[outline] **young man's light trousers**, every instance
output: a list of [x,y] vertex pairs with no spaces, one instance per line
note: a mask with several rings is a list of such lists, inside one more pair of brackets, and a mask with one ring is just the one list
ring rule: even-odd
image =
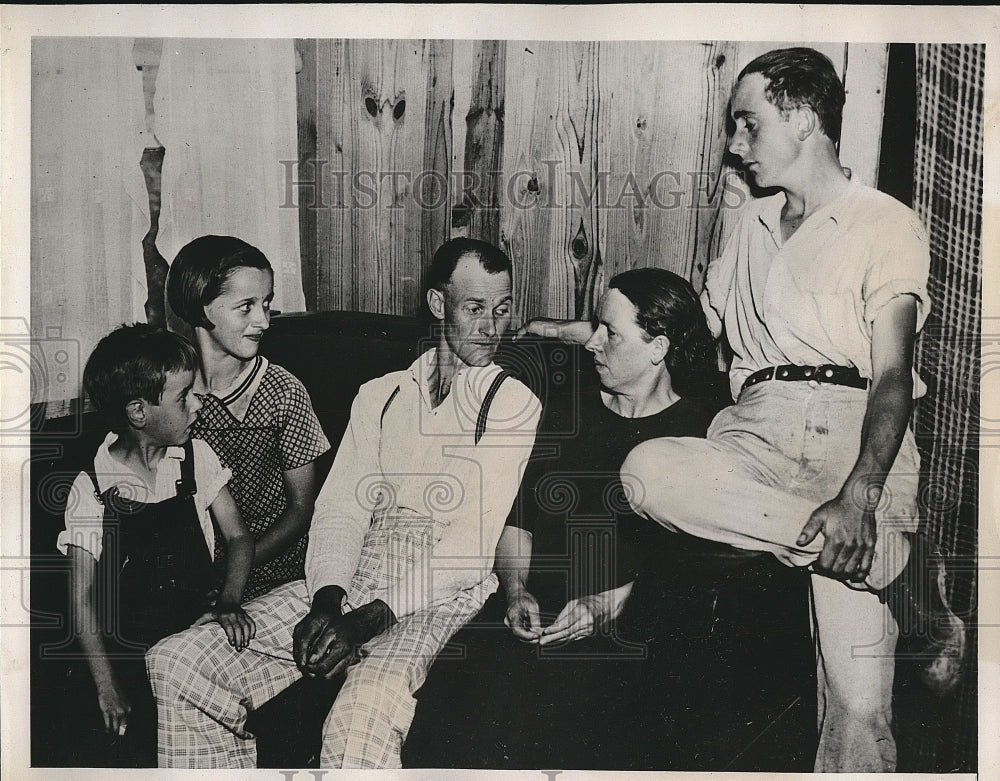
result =
[[[823,547],[823,535],[802,548],[795,543],[813,510],[839,493],[858,456],[868,392],[847,387],[799,382],[766,381],[744,391],[738,403],[718,414],[705,439],[657,439],[640,444],[629,454],[621,472],[635,510],[669,528],[746,549],[770,552],[787,565],[806,566],[814,562]],[[916,508],[919,460],[912,434],[908,431],[888,477],[876,517],[879,532],[875,560],[866,584],[850,584],[813,574],[811,603],[818,671],[819,745],[815,766],[817,772],[890,772],[895,769],[896,751],[891,729],[891,703],[897,624],[872,591],[892,581],[904,567],[910,548],[903,532],[915,531],[920,521]]]

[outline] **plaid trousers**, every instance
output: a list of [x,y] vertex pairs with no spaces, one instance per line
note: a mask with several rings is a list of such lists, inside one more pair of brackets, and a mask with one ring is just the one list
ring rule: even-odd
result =
[[[196,627],[163,640],[147,652],[147,667],[158,709],[158,766],[178,768],[252,768],[256,766],[255,737],[244,729],[248,711],[263,704],[302,677],[292,658],[292,631],[307,614],[310,606],[304,580],[280,586],[243,606],[256,622],[256,635],[247,650],[235,652],[217,623]],[[474,617],[498,585],[493,574],[477,585],[403,617],[398,623],[363,646],[368,655],[347,671],[345,682],[324,724],[324,738],[320,761],[323,768],[400,768],[400,751],[412,720],[416,703],[413,696],[423,683],[431,663],[455,632]],[[389,544],[363,553],[348,596],[348,603],[357,606],[368,600],[363,597],[397,586],[395,573],[407,572],[409,566],[392,561],[396,555],[413,556],[412,525],[398,515],[409,541],[405,544]],[[393,519],[381,518],[382,529],[393,526]]]

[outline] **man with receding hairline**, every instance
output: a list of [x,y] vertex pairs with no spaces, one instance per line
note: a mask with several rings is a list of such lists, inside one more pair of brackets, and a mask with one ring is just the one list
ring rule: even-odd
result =
[[512,309],[511,261],[497,247],[471,239],[454,239],[437,250],[429,271],[427,305],[441,325],[437,346],[421,354],[410,367],[362,384],[352,407],[350,421],[316,505],[307,552],[305,579],[284,585],[244,606],[257,624],[256,640],[241,653],[196,627],[152,648],[147,661],[159,711],[159,762],[166,767],[255,767],[255,740],[244,728],[248,709],[259,707],[300,678],[345,679],[324,725],[321,767],[396,768],[415,705],[414,696],[437,653],[498,587],[492,569],[496,545],[518,488],[522,467],[532,449],[541,406],[530,390],[493,363],[502,333],[508,328]]

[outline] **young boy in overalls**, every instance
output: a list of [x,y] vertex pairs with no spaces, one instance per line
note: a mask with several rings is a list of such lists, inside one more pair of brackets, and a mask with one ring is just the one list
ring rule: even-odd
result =
[[[155,765],[155,708],[144,665],[144,651],[158,640],[191,626],[218,621],[232,646],[242,649],[255,634],[255,625],[239,603],[254,558],[254,543],[227,488],[230,475],[209,446],[189,436],[201,405],[191,390],[198,359],[193,346],[181,336],[143,324],[121,326],[99,342],[84,369],[83,386],[96,408],[110,417],[113,428],[97,451],[91,468],[77,475],[65,513],[66,528],[58,537],[57,548],[71,558],[71,603],[73,626],[96,689],[97,701],[105,727],[114,740],[123,735],[124,765]],[[213,571],[214,521],[228,548],[227,565],[221,586]]]

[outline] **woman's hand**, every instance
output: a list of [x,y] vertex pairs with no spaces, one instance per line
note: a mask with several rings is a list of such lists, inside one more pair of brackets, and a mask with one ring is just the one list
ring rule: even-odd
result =
[[113,735],[119,735],[123,734],[127,725],[127,717],[131,710],[131,704],[124,692],[115,680],[110,680],[97,684],[98,694],[98,703],[103,717],[106,730]]
[[516,637],[525,641],[535,642],[539,640],[542,630],[539,618],[539,608],[536,598],[525,589],[512,596],[508,596],[508,606],[504,621]]
[[622,586],[593,595],[589,595],[569,601],[551,625],[543,630],[539,641],[540,645],[561,642],[570,642],[590,636],[608,624],[620,614],[634,583],[630,582]]
[[543,629],[539,641],[540,645],[562,642],[570,642],[589,636],[595,632],[602,622],[603,612],[599,597],[592,595],[579,598],[569,601],[550,626]]
[[225,602],[219,602],[209,611],[205,613],[194,622],[191,626],[198,626],[215,621],[221,625],[227,636],[229,643],[238,651],[242,651],[255,636],[256,628],[255,623],[239,604]]

